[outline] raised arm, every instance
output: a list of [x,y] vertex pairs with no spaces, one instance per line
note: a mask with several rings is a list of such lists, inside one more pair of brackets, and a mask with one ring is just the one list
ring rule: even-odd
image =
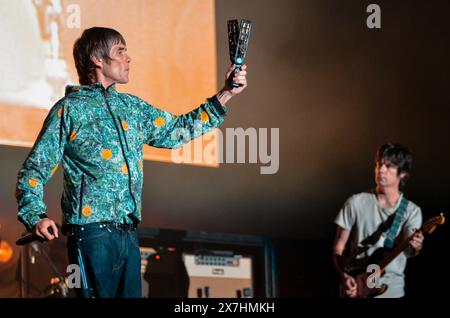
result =
[[[232,97],[240,93],[247,87],[246,74],[246,66],[243,66],[242,70],[235,75],[234,81],[243,85],[233,89],[226,80],[223,88],[215,95],[207,100],[201,105],[188,113],[177,116],[169,112],[154,107],[142,100],[138,100],[142,110],[143,120],[144,142],[149,145],[160,148],[177,148],[193,139],[205,134],[218,127],[222,124],[228,111],[225,105]],[[234,69],[234,65],[227,70],[226,79]]]

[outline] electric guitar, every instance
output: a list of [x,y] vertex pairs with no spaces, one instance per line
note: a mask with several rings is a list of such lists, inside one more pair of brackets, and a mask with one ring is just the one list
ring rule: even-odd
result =
[[[379,248],[370,256],[365,264],[369,265],[359,269],[349,271],[348,274],[355,278],[357,285],[357,294],[356,298],[371,298],[382,294],[387,291],[388,286],[385,284],[381,284],[380,286],[376,286],[377,278],[381,277],[384,273],[385,268],[402,252],[409,246],[409,241],[415,233],[413,233],[409,238],[396,245],[393,249],[387,250],[384,248]],[[437,226],[445,223],[445,217],[441,214],[431,218],[425,222],[417,232],[420,231],[425,234],[431,234],[435,230]]]

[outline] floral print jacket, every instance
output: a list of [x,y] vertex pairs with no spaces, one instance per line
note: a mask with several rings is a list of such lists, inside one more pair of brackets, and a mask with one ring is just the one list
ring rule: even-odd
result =
[[91,85],[79,86],[67,86],[65,97],[58,101],[49,112],[38,137],[33,147],[19,172],[16,193],[18,205],[18,219],[30,230],[45,216],[46,206],[43,199],[45,185],[62,162],[64,178],[64,188],[61,201],[63,216],[63,224],[86,224],[96,222],[105,222],[128,223],[141,221],[141,200],[143,180],[143,164],[142,157],[144,144],[160,148],[178,148],[190,140],[206,133],[221,125],[228,110],[214,97],[207,99],[205,103],[187,114],[176,116],[166,111],[154,107],[134,95],[116,92],[114,84],[106,89],[99,82]]

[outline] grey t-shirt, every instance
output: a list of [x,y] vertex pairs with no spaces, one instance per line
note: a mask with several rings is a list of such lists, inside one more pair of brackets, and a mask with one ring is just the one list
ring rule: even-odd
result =
[[[346,248],[346,252],[348,252],[350,257],[360,260],[369,256],[378,248],[383,247],[387,230],[380,230],[380,225],[385,222],[397,209],[402,199],[403,193],[394,208],[386,209],[379,206],[375,193],[360,193],[350,197],[346,202],[335,219],[335,223],[342,228],[351,232]],[[389,298],[401,297],[404,296],[404,272],[408,255],[405,250],[393,260],[385,269],[385,273],[380,279],[380,283],[389,285],[387,291],[378,297]],[[404,239],[410,236],[416,229],[420,228],[422,221],[421,209],[414,202],[409,201],[404,217],[401,224],[398,239]],[[372,240],[368,242],[367,238],[372,236]],[[378,231],[378,235],[373,234]]]

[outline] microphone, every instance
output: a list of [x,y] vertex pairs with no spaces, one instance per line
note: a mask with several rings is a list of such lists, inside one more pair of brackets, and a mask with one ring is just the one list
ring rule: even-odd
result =
[[[27,235],[26,235],[16,241],[16,244],[20,246],[22,246],[30,243],[36,241],[42,242],[49,241],[45,238],[43,238],[34,233],[32,233]],[[53,228],[49,226],[47,229],[50,234],[52,235],[54,234],[53,229]]]

